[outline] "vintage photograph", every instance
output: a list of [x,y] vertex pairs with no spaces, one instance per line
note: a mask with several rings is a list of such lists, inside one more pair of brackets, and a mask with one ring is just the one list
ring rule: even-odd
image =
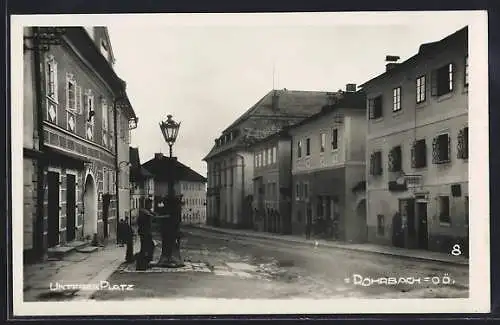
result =
[[165,314],[480,312],[489,311],[489,241],[487,37],[486,13],[481,11],[443,12],[98,15],[12,16],[12,121],[13,215],[12,219],[14,314],[24,315]]

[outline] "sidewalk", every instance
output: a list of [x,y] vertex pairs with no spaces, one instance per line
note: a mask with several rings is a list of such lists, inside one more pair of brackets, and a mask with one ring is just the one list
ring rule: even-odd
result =
[[277,240],[296,243],[306,245],[314,245],[315,242],[318,242],[318,246],[373,253],[416,259],[440,262],[461,265],[469,265],[468,258],[461,256],[454,256],[450,254],[421,250],[407,249],[389,246],[385,246],[366,243],[367,244],[353,244],[315,239],[308,240],[299,236],[287,235],[281,235],[257,232],[252,230],[243,230],[220,228],[204,225],[191,225],[189,227],[203,229],[209,231],[227,234],[237,235],[255,238],[271,240]]
[[[108,278],[125,260],[126,247],[121,247],[111,243],[91,253],[72,252],[62,260],[52,261],[23,266],[23,281],[24,301],[65,300],[77,300],[88,299],[96,290],[67,290],[63,292],[57,292],[49,289],[56,284],[96,285]],[[134,244],[134,251],[137,250],[140,244],[136,237]]]

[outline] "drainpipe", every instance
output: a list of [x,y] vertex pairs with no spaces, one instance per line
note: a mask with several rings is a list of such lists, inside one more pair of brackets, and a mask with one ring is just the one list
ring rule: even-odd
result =
[[[242,187],[241,191],[242,207],[241,211],[243,217],[244,212],[245,196],[245,188],[244,179],[245,181],[244,175],[244,171],[245,167],[244,158],[242,155],[238,154],[235,155],[241,159],[242,177]],[[235,167],[237,167],[236,165]]]
[[116,239],[118,244],[119,223],[120,219],[119,218],[119,181],[119,177],[118,154],[118,124],[117,103],[121,98],[119,97],[114,99],[113,105],[114,133],[115,160],[115,182],[116,204]]
[[[38,257],[43,259],[45,253],[44,240],[44,212],[43,208],[44,196],[44,175],[45,163],[43,155],[38,157],[37,165],[37,200],[35,226],[35,243],[37,247],[35,250]],[[33,40],[34,68],[35,86],[36,108],[37,117],[36,118],[38,137],[38,149],[40,152],[44,152],[43,111],[42,100],[43,96],[42,91],[42,83],[40,51],[38,48],[38,38],[34,36]],[[39,33],[39,27],[32,27],[32,33],[35,34]]]

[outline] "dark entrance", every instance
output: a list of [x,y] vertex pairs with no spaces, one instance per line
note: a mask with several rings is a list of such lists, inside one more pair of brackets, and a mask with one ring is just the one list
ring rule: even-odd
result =
[[47,176],[48,190],[48,233],[47,235],[48,247],[52,247],[59,244],[59,215],[60,211],[59,200],[59,173],[55,172],[48,172]]
[[66,181],[67,179],[66,196],[66,202],[67,206],[66,211],[67,220],[66,229],[66,239],[69,243],[75,239],[75,217],[76,201],[76,197],[75,193],[76,189],[75,185],[76,185],[75,175],[67,174]]
[[428,247],[428,236],[427,213],[427,203],[425,202],[417,202],[416,207],[416,212],[418,223],[418,248],[421,249],[427,249]]
[[108,194],[106,194],[102,196],[103,200],[103,226],[104,238],[108,238],[109,236],[109,213],[110,199],[110,195]]
[[308,202],[306,206],[306,238],[309,239],[311,235],[312,229],[312,208],[311,203]]
[[400,211],[401,215],[405,221],[407,232],[406,230],[404,247],[409,248],[415,248],[417,243],[416,244],[417,238],[416,226],[415,213],[415,199],[404,199],[400,201]]

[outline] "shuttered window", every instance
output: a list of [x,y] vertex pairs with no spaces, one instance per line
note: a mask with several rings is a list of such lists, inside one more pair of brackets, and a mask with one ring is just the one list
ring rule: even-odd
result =
[[412,147],[411,151],[412,163],[412,167],[415,168],[421,168],[426,167],[427,163],[427,158],[426,143],[425,139],[420,139],[415,142]]

